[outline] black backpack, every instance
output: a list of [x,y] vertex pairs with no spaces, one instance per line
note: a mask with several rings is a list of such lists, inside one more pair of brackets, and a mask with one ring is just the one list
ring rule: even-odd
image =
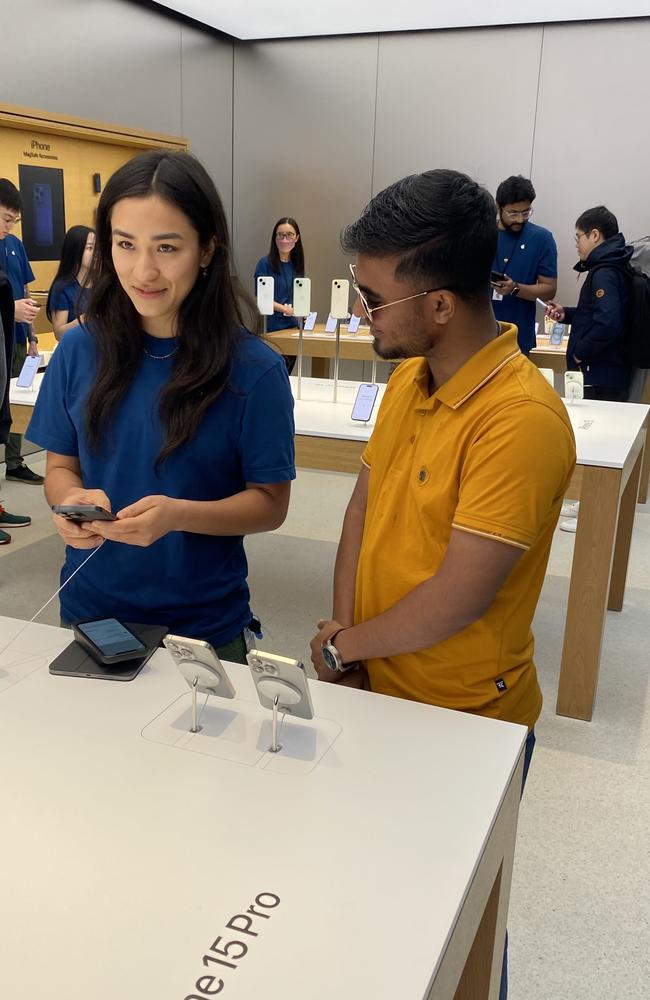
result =
[[[626,276],[628,296],[624,325],[621,336],[621,346],[623,355],[628,364],[633,368],[650,369],[650,237],[645,237],[631,244],[635,249],[630,263],[623,265],[604,264],[600,266],[614,267]],[[598,268],[594,267],[590,273],[590,278]]]

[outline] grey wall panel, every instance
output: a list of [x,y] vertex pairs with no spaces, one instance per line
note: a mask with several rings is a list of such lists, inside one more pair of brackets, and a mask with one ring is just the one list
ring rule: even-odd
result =
[[620,227],[629,240],[650,233],[650,200],[648,196],[648,162],[650,158],[650,136],[648,132],[648,53],[650,49],[650,19],[631,21],[546,27],[545,31],[533,166],[535,177],[541,178],[550,197],[546,199],[544,220],[556,234],[560,256],[558,297],[568,305],[575,304],[577,293],[576,277],[571,269],[577,258],[574,243],[574,222],[582,210],[603,203],[617,215]]
[[232,221],[232,152],[233,132],[232,109],[233,45],[184,25],[181,33],[182,53],[182,112],[181,133],[190,139],[192,152],[199,157],[211,174],[220,192],[230,225]]
[[413,35],[384,36],[380,39],[377,98],[377,124],[373,187],[375,193],[403,175],[445,166],[467,172],[494,191],[498,182],[514,172],[529,175],[542,33],[540,26],[502,29],[451,31]]
[[251,285],[255,261],[267,252],[273,223],[284,214],[295,216],[303,233],[308,275],[312,276],[314,306],[321,314],[329,305],[330,280],[347,272],[346,262],[337,245],[341,227],[355,219],[370,197],[377,45],[374,36],[342,40],[326,39],[237,46],[235,51],[234,204],[235,244],[241,277]]
[[121,0],[55,0],[22,0],[12,3],[11,18],[2,19],[2,99],[7,102],[144,129],[179,134],[181,130],[181,82],[180,25]]

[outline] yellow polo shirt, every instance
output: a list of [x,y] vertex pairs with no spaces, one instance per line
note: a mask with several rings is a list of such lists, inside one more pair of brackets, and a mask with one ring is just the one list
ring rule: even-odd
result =
[[453,528],[499,539],[524,551],[485,616],[441,643],[419,652],[367,661],[373,691],[533,726],[543,703],[533,660],[531,624],[546,570],[554,529],[575,462],[575,442],[564,404],[536,368],[518,349],[515,326],[500,324],[501,335],[480,350],[433,395],[428,396],[429,370],[424,358],[408,359],[396,369],[387,387],[374,432],[361,460],[370,468],[368,502],[356,581],[355,622],[367,621],[388,609],[424,580],[434,576],[443,559]]

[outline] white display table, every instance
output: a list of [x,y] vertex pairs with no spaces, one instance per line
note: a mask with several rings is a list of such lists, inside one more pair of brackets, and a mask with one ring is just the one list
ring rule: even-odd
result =
[[[226,664],[239,696],[234,702],[212,701],[204,716],[212,726],[213,753],[193,746],[183,727],[190,693],[165,650],[159,650],[139,677],[129,684],[50,676],[46,665],[72,638],[68,631],[31,624],[0,657],[0,774],[4,806],[0,837],[0,992],[3,997],[29,998],[45,990],[48,1000],[114,1000],[118,997],[172,1000],[218,995],[239,998],[333,1000],[442,1000],[497,997],[526,730],[522,727],[311,681],[316,720],[300,724],[318,731],[324,723],[336,737],[322,758],[309,761],[309,739],[297,757],[270,756],[259,739],[259,708],[247,668]],[[23,623],[0,617],[0,651]],[[244,764],[225,759],[252,741],[254,762]]]

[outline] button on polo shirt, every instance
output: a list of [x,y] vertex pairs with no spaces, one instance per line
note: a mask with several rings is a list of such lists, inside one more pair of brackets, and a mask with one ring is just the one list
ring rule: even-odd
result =
[[575,442],[564,404],[531,362],[518,351],[515,326],[501,324],[500,335],[478,352],[436,392],[429,394],[429,367],[423,358],[402,362],[389,381],[373,435],[361,459],[370,468],[368,501],[356,583],[355,622],[365,621],[385,611],[440,568],[453,528],[493,538],[522,550],[522,554],[486,615],[443,642],[419,652],[371,660],[367,663],[373,691],[517,722],[532,727],[541,709],[541,695],[532,658],[534,643],[530,627],[545,573],[554,529],[575,461]]

